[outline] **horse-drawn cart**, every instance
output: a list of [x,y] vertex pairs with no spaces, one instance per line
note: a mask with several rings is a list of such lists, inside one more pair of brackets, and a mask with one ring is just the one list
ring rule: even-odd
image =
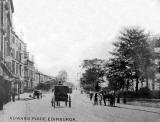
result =
[[65,106],[67,106],[68,103],[70,108],[71,106],[71,99],[70,95],[67,94],[70,92],[70,91],[68,86],[58,85],[57,85],[55,86],[53,92],[54,90],[54,94],[51,102],[53,107],[55,108],[56,106],[60,106],[60,102],[63,101],[61,102],[65,102]]

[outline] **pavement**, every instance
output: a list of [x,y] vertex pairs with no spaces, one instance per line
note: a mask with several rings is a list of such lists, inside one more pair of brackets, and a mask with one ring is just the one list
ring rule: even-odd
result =
[[130,105],[118,104],[116,106],[121,108],[134,110],[143,111],[147,112],[160,114],[160,108],[158,108],[146,107],[142,106]]
[[73,93],[71,96],[72,102],[72,104],[71,108],[67,107],[64,106],[66,105],[62,102],[60,107],[52,108],[51,103],[52,93],[45,93],[42,98],[43,99],[36,99],[30,98],[28,93],[25,93],[20,96],[21,99],[18,101],[9,103],[4,106],[4,110],[0,111],[0,122],[160,122],[160,109],[156,108],[137,106],[120,104],[116,104],[116,107],[114,107],[99,105],[97,106],[93,105],[93,101],[90,101],[88,97],[84,94],[80,94],[80,92],[78,91],[73,91]]
[[[126,109],[136,110],[139,111],[143,111],[147,112],[160,114],[160,108],[150,107],[141,106],[135,105],[121,104],[116,103],[115,107]],[[89,99],[87,95],[85,95],[84,94],[83,101],[87,102],[91,102],[87,99]],[[103,106],[103,101],[102,104]],[[108,105],[109,107],[109,102]],[[92,103],[93,105],[93,102]]]

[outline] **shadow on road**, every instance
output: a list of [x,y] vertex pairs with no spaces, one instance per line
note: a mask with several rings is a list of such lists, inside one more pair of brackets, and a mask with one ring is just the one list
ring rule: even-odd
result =
[[[20,98],[21,101],[25,101],[34,100],[34,98]],[[18,99],[17,98],[17,100],[18,100]]]
[[53,107],[51,108],[57,109],[62,108],[67,108],[64,106],[56,106],[55,108]]

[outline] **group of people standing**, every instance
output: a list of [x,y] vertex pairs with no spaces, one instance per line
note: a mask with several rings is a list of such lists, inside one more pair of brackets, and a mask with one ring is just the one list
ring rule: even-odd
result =
[[92,101],[94,101],[94,105],[99,105],[97,104],[102,105],[103,102],[105,107],[106,105],[107,100],[110,106],[115,106],[115,96],[112,92],[112,94],[108,94],[104,91],[100,91],[102,92],[90,92],[89,96],[90,94],[90,101],[94,100]]

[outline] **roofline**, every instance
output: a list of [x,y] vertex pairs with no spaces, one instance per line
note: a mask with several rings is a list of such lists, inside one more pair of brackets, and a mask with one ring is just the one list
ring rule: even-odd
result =
[[49,77],[50,78],[52,78],[52,76],[47,75],[39,71],[37,71],[37,75],[38,74]]
[[19,41],[20,41],[25,45],[27,44],[17,35],[15,31],[12,30],[11,33],[12,31],[12,35],[13,33],[16,37],[16,39],[17,37]]

